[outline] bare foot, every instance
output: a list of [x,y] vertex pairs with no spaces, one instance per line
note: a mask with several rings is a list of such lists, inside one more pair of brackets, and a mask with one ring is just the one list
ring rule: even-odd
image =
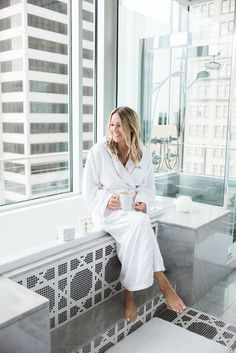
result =
[[167,305],[170,309],[175,311],[179,313],[181,313],[186,308],[183,302],[175,292],[173,288],[171,286],[164,291],[163,292],[164,295],[166,299]]
[[173,310],[180,313],[181,312],[186,309],[186,306],[176,293],[163,273],[164,272],[155,272],[154,275],[157,280],[158,280],[161,292],[163,293],[166,299],[168,307],[172,310]]
[[136,320],[137,316],[137,308],[135,304],[134,297],[134,293],[127,290],[125,292],[124,302],[125,308],[125,318],[127,321],[128,322],[132,322]]

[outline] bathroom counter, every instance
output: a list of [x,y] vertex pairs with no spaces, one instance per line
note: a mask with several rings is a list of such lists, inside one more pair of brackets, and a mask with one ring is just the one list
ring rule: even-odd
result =
[[224,278],[230,271],[228,264],[228,245],[230,240],[231,220],[231,212],[220,207],[205,204],[193,203],[191,212],[187,213],[178,212],[174,206],[170,207],[165,213],[158,218],[158,228],[157,237],[161,253],[163,257],[166,270],[171,279],[176,279],[176,289],[187,305],[192,305],[208,292],[212,287]]
[[49,320],[49,301],[44,297],[7,278],[0,276],[0,301],[1,305],[0,310],[0,349],[2,353],[15,353],[19,352],[30,353],[50,353]]
[[193,202],[191,212],[185,213],[177,211],[175,206],[170,207],[158,218],[158,222],[160,223],[172,225],[184,228],[196,230],[207,225],[208,224],[217,220],[225,216],[230,213],[230,211],[218,206],[204,204]]

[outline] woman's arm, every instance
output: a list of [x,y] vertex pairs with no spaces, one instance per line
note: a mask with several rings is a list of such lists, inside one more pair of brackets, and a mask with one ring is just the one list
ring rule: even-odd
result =
[[143,161],[141,164],[142,171],[144,174],[144,178],[142,184],[136,188],[136,192],[135,203],[143,203],[146,205],[147,211],[155,204],[155,191],[154,174],[151,156],[148,150],[144,150],[143,153]]
[[108,191],[103,189],[100,181],[100,177],[103,166],[102,159],[97,152],[95,156],[94,149],[90,149],[86,162],[83,175],[82,192],[87,208],[88,212],[97,214],[99,216],[103,217],[107,208],[108,203],[111,197],[112,197],[112,193]]

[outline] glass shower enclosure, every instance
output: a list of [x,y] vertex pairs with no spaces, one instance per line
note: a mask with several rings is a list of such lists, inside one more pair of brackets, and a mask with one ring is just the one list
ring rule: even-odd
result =
[[119,15],[118,74],[118,105],[132,105],[140,114],[143,142],[150,148],[155,173],[156,191],[157,195],[175,198],[181,195],[190,195],[193,201],[229,208],[232,212],[231,237],[229,244],[236,240],[235,221],[236,175],[236,114],[235,11],[235,2],[230,0],[217,0],[213,1],[199,0],[167,0],[164,8],[161,1],[120,0]]

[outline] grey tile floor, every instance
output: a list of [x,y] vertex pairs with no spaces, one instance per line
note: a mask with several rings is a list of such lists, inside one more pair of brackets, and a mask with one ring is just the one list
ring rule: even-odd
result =
[[217,317],[234,325],[236,325],[236,270],[233,270],[227,278],[220,282],[215,286],[203,297],[192,307],[196,309]]

